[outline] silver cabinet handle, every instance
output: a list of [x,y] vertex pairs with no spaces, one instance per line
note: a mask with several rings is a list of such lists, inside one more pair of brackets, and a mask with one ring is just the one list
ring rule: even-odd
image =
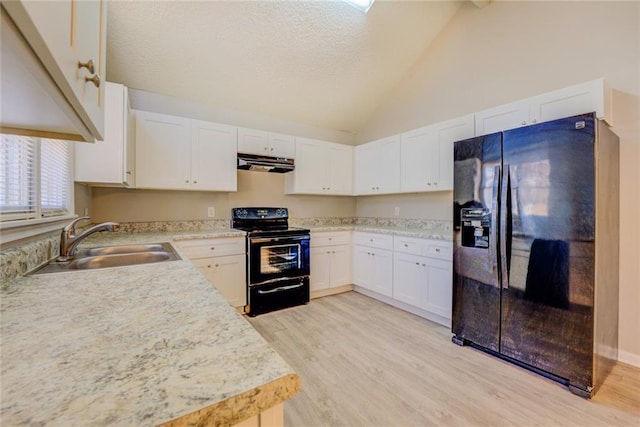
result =
[[439,253],[440,252],[440,248],[435,248],[435,251]]
[[83,62],[80,61],[79,60],[77,65],[78,69],[86,68],[91,74],[94,74],[95,72],[95,68],[94,63],[92,59],[91,59],[88,61],[83,63]]
[[92,82],[96,88],[99,88],[101,83],[100,75],[96,74],[91,77],[86,77],[84,78],[85,82]]

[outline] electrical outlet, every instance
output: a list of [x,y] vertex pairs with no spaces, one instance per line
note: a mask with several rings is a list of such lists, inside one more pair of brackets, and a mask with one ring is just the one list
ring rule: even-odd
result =
[[83,212],[83,216],[89,216],[89,209],[86,207],[85,207]]
[[214,218],[215,216],[215,208],[212,206],[211,206],[207,208],[207,214],[208,218]]
[[400,209],[399,207],[395,207],[394,210],[394,216],[398,217],[400,214]]

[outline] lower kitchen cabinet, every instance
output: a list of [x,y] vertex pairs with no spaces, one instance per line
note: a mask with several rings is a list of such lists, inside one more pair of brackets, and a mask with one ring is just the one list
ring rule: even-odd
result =
[[233,307],[243,307],[246,303],[246,271],[245,238],[232,238],[182,240],[176,243],[192,262],[223,295]]
[[393,298],[404,303],[423,309],[448,319],[451,319],[452,287],[452,266],[451,262],[403,253],[394,253]]
[[372,233],[362,233],[356,232],[354,236],[353,263],[353,280],[354,284],[377,293],[388,297],[392,297],[393,291],[393,253],[390,249],[392,248],[393,235],[379,235]]
[[310,250],[311,266],[310,288],[311,292],[323,291],[351,284],[351,265],[350,232],[330,232],[312,233],[311,238],[311,246]]
[[241,307],[245,305],[246,301],[245,264],[245,255],[232,255],[226,256],[198,259],[192,260],[193,263],[205,276],[225,297],[233,307]]
[[373,233],[355,232],[353,251],[353,282],[357,290],[384,302],[447,326],[450,325],[452,297],[452,243],[447,241]]

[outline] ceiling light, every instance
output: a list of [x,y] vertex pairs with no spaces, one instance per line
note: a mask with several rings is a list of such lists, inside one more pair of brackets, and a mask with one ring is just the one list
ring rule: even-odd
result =
[[367,13],[373,4],[375,0],[344,0],[346,3],[365,13]]

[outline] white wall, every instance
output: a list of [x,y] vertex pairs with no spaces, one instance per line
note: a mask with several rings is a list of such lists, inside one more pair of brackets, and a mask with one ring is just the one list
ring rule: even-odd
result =
[[[465,4],[402,84],[394,91],[357,136],[359,142],[368,141],[548,91],[602,77],[614,88],[614,130],[620,138],[621,174],[620,341],[620,359],[640,366],[640,223],[637,219],[640,207],[640,2],[494,2],[481,10],[469,2]],[[442,210],[451,208],[451,203],[439,193],[434,195],[416,195],[409,202],[414,209],[441,215]],[[357,216],[367,216],[372,212],[390,212],[396,198],[358,198],[356,210]]]

